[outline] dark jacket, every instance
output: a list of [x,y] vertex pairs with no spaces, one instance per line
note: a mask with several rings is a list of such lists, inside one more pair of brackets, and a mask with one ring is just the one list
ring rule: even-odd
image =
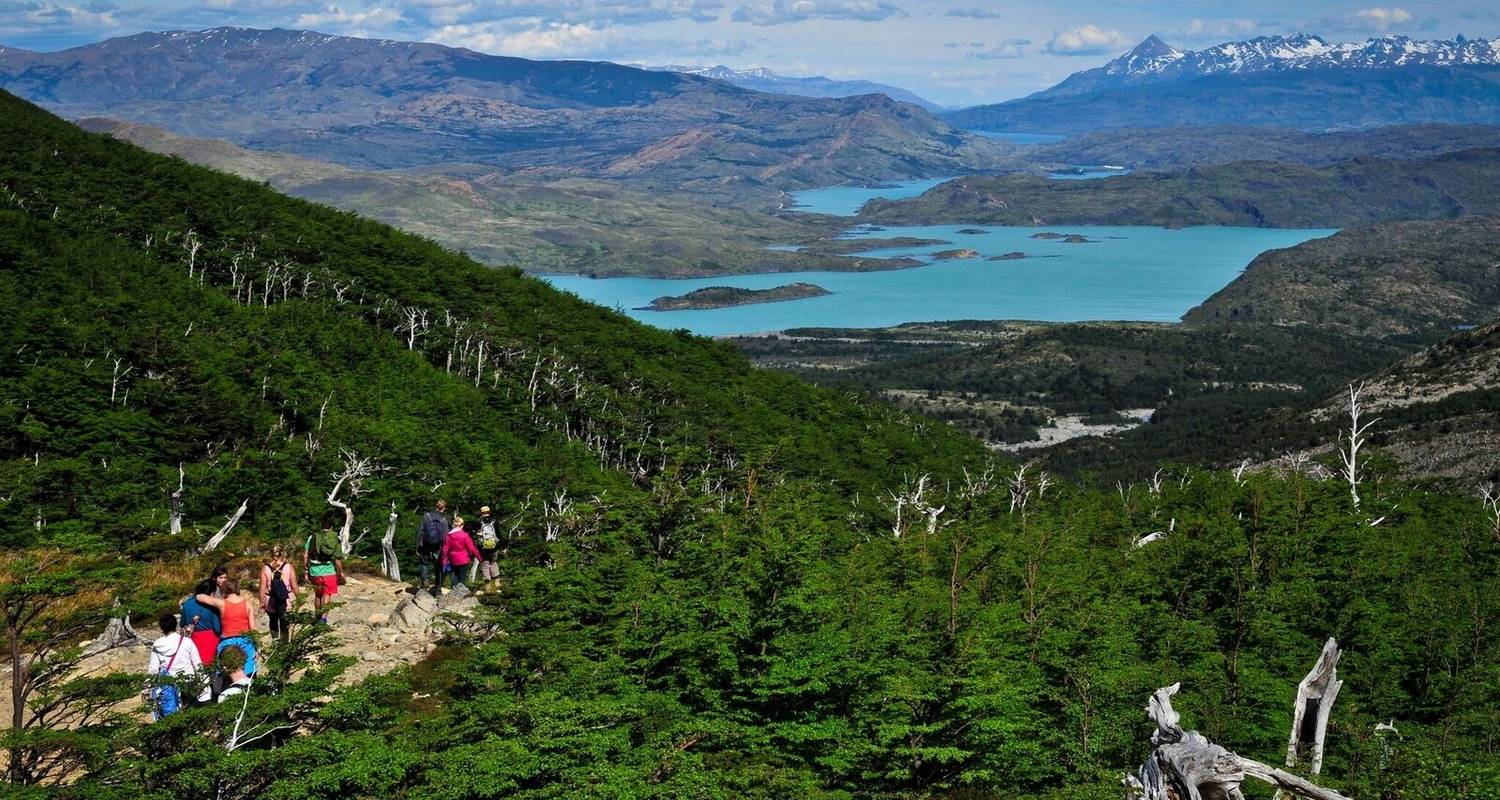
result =
[[425,515],[419,527],[417,545],[419,550],[427,550],[434,551],[439,550],[451,526],[447,516],[438,511],[432,510]]

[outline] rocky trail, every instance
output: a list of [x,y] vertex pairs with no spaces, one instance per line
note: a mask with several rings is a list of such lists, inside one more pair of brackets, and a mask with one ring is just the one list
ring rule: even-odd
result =
[[[336,597],[337,603],[327,614],[336,639],[330,653],[355,658],[354,663],[339,676],[338,685],[352,684],[403,665],[416,663],[433,650],[447,627],[446,618],[471,616],[479,600],[465,588],[444,593],[441,600],[422,590],[413,594],[408,583],[392,581],[378,575],[350,575]],[[149,654],[149,642],[159,634],[154,625],[138,627],[139,640],[116,644],[105,640],[112,631],[82,646],[99,651],[81,661],[73,675],[79,677],[135,672],[144,676]],[[117,711],[145,714],[142,701],[137,695],[116,707]],[[264,641],[268,627],[266,617],[257,611],[255,624]],[[9,684],[9,664],[0,666],[0,683]],[[310,610],[311,592],[304,592],[299,610]],[[0,726],[8,727],[8,716]]]

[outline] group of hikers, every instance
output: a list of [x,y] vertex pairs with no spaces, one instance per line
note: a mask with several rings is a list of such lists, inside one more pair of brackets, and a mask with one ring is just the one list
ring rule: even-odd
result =
[[419,587],[429,586],[433,596],[440,596],[445,578],[451,587],[495,580],[499,575],[498,559],[500,544],[497,523],[488,505],[482,506],[477,519],[468,520],[456,515],[449,519],[445,500],[437,499],[434,508],[423,517],[418,529]]
[[[288,615],[304,585],[311,586],[316,624],[328,625],[327,608],[345,581],[342,544],[337,529],[340,515],[332,511],[324,517],[322,530],[307,537],[303,545],[300,571],[287,559],[284,547],[275,544],[260,569],[257,597],[248,596],[226,567],[219,566],[179,603],[179,611],[162,615],[159,620],[161,636],[152,643],[147,666],[149,685],[143,693],[154,719],[165,717],[186,706],[208,704],[248,692],[259,666],[255,614],[251,607],[252,598],[266,618],[270,642],[286,642],[290,635]],[[451,588],[481,580],[487,582],[497,578],[500,543],[496,523],[489,506],[482,506],[477,519],[468,521],[458,515],[449,520],[446,502],[440,498],[422,520],[416,536],[421,578],[415,591],[427,590],[440,597],[445,581]],[[183,690],[197,687],[197,693],[187,698]]]

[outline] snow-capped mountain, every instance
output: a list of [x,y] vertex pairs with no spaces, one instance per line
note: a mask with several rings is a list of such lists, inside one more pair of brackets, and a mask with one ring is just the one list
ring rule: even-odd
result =
[[1038,93],[1038,97],[1084,93],[1109,88],[1225,74],[1248,74],[1272,71],[1336,68],[1355,69],[1380,69],[1421,66],[1500,65],[1500,39],[1417,40],[1404,36],[1387,36],[1349,43],[1331,43],[1316,35],[1301,33],[1288,36],[1266,36],[1238,42],[1228,42],[1198,51],[1177,50],[1153,35],[1123,55],[1098,68],[1076,73],[1052,88]]
[[1419,123],[1500,124],[1500,39],[1418,40],[1399,35],[1336,44],[1316,35],[1302,33],[1225,43],[1197,51],[1180,50],[1153,36],[1106,64],[1074,74],[1053,87],[1024,98],[941,114],[949,124],[970,130],[1068,134],[1112,128],[1220,125],[1248,125],[1319,131]]
[[782,75],[762,67],[738,70],[723,65],[709,66],[665,65],[645,67],[650,70],[680,73],[718,80],[756,91],[813,97],[834,98],[849,97],[867,94],[882,94],[899,101],[913,103],[929,110],[937,110],[939,106],[905,89],[866,80],[838,80],[820,76],[799,77]]

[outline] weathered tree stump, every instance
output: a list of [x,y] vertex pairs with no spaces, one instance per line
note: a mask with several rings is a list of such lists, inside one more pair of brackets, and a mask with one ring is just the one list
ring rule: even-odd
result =
[[1179,683],[1155,691],[1148,707],[1148,714],[1158,727],[1151,737],[1155,749],[1142,766],[1134,780],[1129,781],[1132,796],[1141,800],[1244,800],[1240,787],[1246,777],[1252,777],[1276,786],[1281,790],[1314,800],[1349,800],[1349,798],[1279,769],[1238,755],[1210,741],[1196,731],[1184,731],[1180,725],[1180,717],[1171,705],[1171,697],[1181,688]]

